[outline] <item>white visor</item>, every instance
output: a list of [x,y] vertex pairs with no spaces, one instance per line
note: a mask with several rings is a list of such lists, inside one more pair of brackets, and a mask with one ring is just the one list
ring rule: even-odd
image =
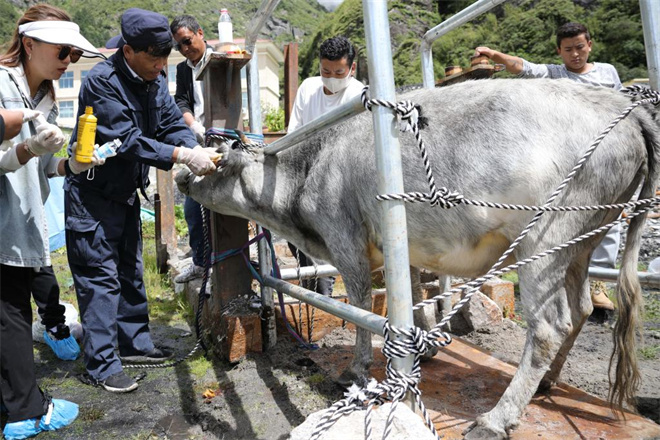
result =
[[79,26],[73,22],[52,20],[45,20],[43,21],[36,21],[20,25],[18,30],[20,35],[34,38],[47,43],[72,46],[83,51],[83,56],[87,57],[104,56],[91,43],[80,34]]

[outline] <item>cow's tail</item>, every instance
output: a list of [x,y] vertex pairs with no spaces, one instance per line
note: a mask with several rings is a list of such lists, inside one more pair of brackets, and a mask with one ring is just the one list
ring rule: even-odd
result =
[[[637,272],[638,257],[646,214],[642,214],[631,219],[627,235],[626,243],[622,258],[622,264],[617,285],[618,317],[613,333],[614,346],[609,366],[610,386],[610,393],[609,397],[611,404],[622,408],[624,401],[634,408],[635,394],[639,385],[640,379],[637,362],[637,348],[636,337],[642,323],[643,303],[640,284]],[[658,113],[653,109],[655,120],[650,117],[639,118],[648,154],[648,170],[638,199],[654,198],[656,187],[660,173],[660,126],[657,119]]]

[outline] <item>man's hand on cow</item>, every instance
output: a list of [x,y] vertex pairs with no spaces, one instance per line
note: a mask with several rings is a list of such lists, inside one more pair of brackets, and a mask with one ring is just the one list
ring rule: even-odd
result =
[[213,160],[218,154],[211,149],[206,149],[199,145],[198,145],[193,148],[179,147],[177,150],[176,163],[181,163],[187,165],[191,172],[198,176],[207,175],[213,173],[216,169],[216,165]]

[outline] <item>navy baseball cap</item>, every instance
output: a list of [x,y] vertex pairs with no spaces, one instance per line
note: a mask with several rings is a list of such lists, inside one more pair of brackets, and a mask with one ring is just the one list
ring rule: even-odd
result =
[[167,18],[163,15],[158,13],[137,8],[130,8],[123,13],[121,19],[121,34],[112,38],[106,43],[105,47],[109,49],[119,48],[126,44],[142,47],[149,46],[157,46],[172,41],[173,39]]

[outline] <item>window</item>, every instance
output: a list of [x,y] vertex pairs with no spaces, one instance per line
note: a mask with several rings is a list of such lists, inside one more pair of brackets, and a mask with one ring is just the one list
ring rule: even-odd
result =
[[59,82],[59,87],[60,89],[69,88],[73,88],[73,72],[71,71],[67,71],[60,77]]
[[246,112],[248,108],[248,93],[246,92],[242,92],[242,107]]
[[88,76],[89,70],[84,70],[82,71],[81,72],[81,82],[83,82],[86,78],[87,74]]
[[59,104],[59,117],[62,118],[73,118],[74,116],[74,102],[72,101],[61,101]]
[[168,73],[167,71],[168,81],[170,83],[175,83],[176,81],[176,65],[168,65]]

